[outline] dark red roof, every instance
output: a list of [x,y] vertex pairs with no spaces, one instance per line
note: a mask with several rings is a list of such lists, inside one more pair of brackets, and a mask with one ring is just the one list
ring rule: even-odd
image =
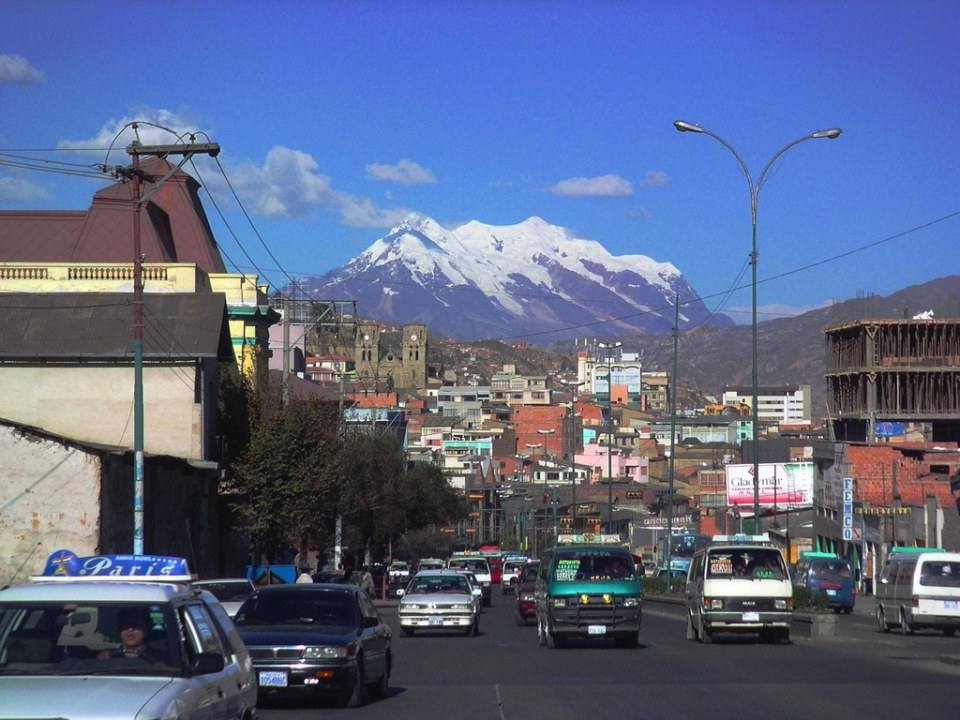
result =
[[[116,182],[96,192],[89,211],[0,211],[0,262],[103,262],[120,263],[133,262],[133,183]],[[223,273],[225,268],[198,195],[199,183],[188,174],[177,170],[150,199],[141,212],[141,246],[146,262],[172,262],[193,263],[208,273]],[[142,186],[142,193],[147,194],[159,179],[173,166],[165,160],[148,159],[140,166],[150,177]]]

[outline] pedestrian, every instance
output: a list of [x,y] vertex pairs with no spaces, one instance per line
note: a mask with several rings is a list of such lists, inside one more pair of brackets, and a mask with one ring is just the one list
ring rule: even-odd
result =
[[364,565],[361,569],[360,589],[366,592],[369,596],[373,597],[375,588],[373,577],[368,566]]

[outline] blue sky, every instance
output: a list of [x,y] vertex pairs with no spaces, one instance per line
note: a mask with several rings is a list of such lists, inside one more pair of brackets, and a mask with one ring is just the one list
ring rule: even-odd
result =
[[[740,271],[750,250],[749,195],[733,156],[708,136],[677,133],[671,123],[679,118],[702,124],[735,146],[755,175],[777,148],[818,128],[842,127],[840,139],[808,141],[789,151],[768,176],[759,205],[760,278],[782,273],[960,211],[960,74],[956,73],[960,4],[940,0],[905,2],[515,2],[256,2],[72,3],[4,2],[0,33],[0,153],[29,148],[104,147],[126,120],[145,119],[179,130],[200,128],[223,146],[222,162],[274,254],[291,274],[322,273],[359,253],[409,210],[449,223],[471,220],[510,225],[534,214],[598,240],[616,254],[640,253],[678,266],[701,296],[725,291]],[[956,271],[960,216],[846,258],[762,285],[759,299],[772,316],[869,291],[883,294]],[[98,184],[85,179],[0,167],[0,208],[85,208]],[[200,166],[247,251],[275,284],[283,279],[209,166]],[[208,205],[215,233],[230,257],[247,270],[248,262]],[[96,163],[105,153],[32,153],[46,159]],[[749,308],[749,288],[734,294],[726,308]],[[146,141],[168,141],[147,131]]]

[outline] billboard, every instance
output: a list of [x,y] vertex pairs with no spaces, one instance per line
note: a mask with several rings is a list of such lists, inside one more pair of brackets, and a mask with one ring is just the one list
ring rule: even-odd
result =
[[[812,506],[814,491],[814,464],[809,462],[791,462],[787,463],[759,463],[759,506],[764,509],[781,511],[791,509],[807,508]],[[727,498],[727,502],[729,506],[752,512],[754,496],[753,464],[730,464],[725,466]]]

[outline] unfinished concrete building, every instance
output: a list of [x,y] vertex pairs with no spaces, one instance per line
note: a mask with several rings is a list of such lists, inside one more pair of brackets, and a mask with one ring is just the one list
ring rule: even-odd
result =
[[877,424],[895,422],[921,423],[927,426],[929,439],[935,441],[960,441],[960,319],[864,319],[827,327],[825,369],[828,413],[835,439],[842,441],[874,441],[877,436]]

